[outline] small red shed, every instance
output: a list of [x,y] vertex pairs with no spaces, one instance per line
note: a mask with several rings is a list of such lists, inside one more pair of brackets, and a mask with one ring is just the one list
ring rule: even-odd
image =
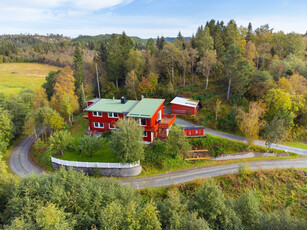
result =
[[171,113],[174,114],[189,114],[195,115],[199,101],[191,99],[180,97],[176,97],[170,102],[171,106]]
[[180,129],[184,130],[185,134],[189,137],[190,136],[205,136],[204,130],[204,126],[193,126],[189,127],[183,127]]

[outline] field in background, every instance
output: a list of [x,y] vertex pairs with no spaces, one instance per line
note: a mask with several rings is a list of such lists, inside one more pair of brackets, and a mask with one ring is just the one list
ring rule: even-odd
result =
[[32,63],[5,63],[0,65],[0,93],[4,93],[5,95],[9,95],[16,94],[25,89],[35,89],[40,87],[45,81],[45,76],[52,70],[56,70],[60,68],[58,67],[44,64]]

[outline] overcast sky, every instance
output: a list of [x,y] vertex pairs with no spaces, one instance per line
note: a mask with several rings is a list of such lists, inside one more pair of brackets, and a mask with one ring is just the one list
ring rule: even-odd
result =
[[190,36],[195,33],[198,26],[203,24],[212,19],[227,22],[231,19],[234,19],[238,25],[248,26],[248,22],[252,22],[253,29],[268,23],[275,32],[279,31],[303,33],[307,32],[307,0],[259,0],[255,1],[241,0],[0,0],[0,34],[39,33],[37,34],[57,33],[65,36],[76,37],[81,34],[84,35],[95,35],[109,33],[120,33],[124,31],[131,36],[133,35],[145,38],[161,36],[169,36],[173,37],[177,35],[179,30],[185,36]]

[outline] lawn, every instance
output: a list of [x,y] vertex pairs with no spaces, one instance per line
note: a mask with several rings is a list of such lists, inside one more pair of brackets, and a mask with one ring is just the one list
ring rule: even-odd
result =
[[32,63],[4,63],[0,65],[0,93],[4,93],[5,95],[9,95],[16,94],[25,89],[35,89],[40,87],[45,81],[45,76],[52,70],[56,70],[61,68],[58,67],[44,64]]
[[73,161],[90,162],[102,162],[115,163],[119,161],[117,160],[112,152],[111,148],[108,145],[108,140],[104,138],[103,137],[101,149],[96,152],[91,156],[86,155],[70,151],[65,151],[63,156],[55,156],[60,159]]
[[[110,162],[108,163],[118,162],[115,157],[110,147],[109,147],[107,138],[102,138],[102,146],[100,150],[96,152],[91,156],[85,155],[71,151],[65,151],[63,156],[55,156],[60,159],[73,161],[92,162]],[[70,129],[72,136],[80,138],[80,137],[84,136],[84,134],[88,129],[88,120],[84,118],[81,116],[87,113],[81,113],[79,114],[74,116],[74,122],[71,128]]]
[[72,136],[76,137],[80,137],[84,136],[85,133],[88,129],[88,120],[84,118],[81,117],[86,114],[88,113],[84,112],[77,115],[74,115],[73,120],[74,118],[74,122],[71,128],[70,127],[70,131],[72,135]]
[[300,142],[283,142],[282,145],[284,145],[288,146],[302,149],[306,149],[307,151],[307,144]]

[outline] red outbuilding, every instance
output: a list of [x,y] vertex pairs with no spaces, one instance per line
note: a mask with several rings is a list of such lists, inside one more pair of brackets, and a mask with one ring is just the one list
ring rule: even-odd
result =
[[195,115],[199,101],[186,98],[180,97],[176,97],[170,102],[171,106],[171,113],[174,114],[190,114]]
[[190,127],[183,127],[180,129],[184,130],[185,134],[189,137],[201,136],[205,136],[204,129],[204,127],[202,126],[192,126]]

